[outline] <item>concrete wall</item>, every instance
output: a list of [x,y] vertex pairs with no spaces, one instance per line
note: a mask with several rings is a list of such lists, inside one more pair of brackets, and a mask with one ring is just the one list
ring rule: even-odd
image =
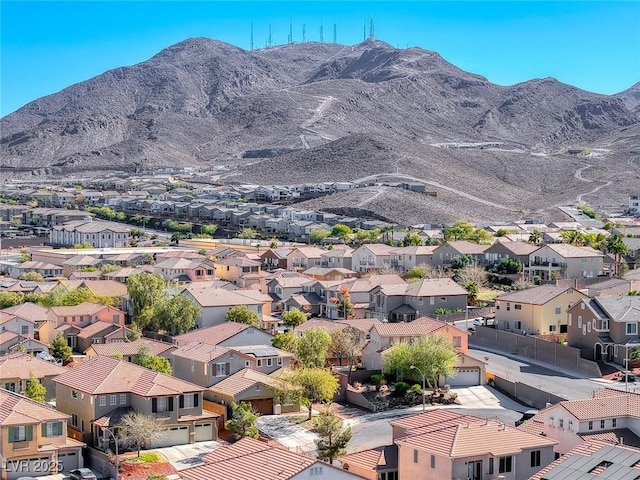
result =
[[566,399],[520,382],[513,382],[505,379],[495,375],[493,379],[495,387],[525,404],[537,409],[545,408],[547,403],[554,404],[566,400]]
[[559,368],[590,377],[601,377],[601,373],[597,363],[581,358],[579,349],[549,341],[533,336],[526,336],[486,327],[477,327],[476,332],[469,337],[469,344],[492,349],[511,354],[525,356],[551,364]]

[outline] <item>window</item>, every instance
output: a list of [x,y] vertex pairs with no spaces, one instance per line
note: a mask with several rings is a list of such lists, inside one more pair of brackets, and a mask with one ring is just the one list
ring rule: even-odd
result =
[[194,396],[192,395],[184,395],[183,397],[182,404],[181,408],[194,408]]
[[536,451],[531,451],[531,467],[540,467],[541,463],[541,451],[539,450],[534,450]]
[[584,310],[585,308],[585,304],[583,303],[581,303],[581,309]]
[[568,326],[571,326],[572,324],[572,315],[570,312],[568,315]]
[[245,367],[250,367],[250,362],[251,361],[247,360],[245,362]]
[[156,412],[162,412],[167,411],[167,398],[165,397],[160,397],[154,400],[156,400]]
[[120,405],[125,405],[127,401],[127,397],[126,394],[120,394]]
[[573,424],[572,420],[569,420],[568,423],[568,430],[572,431],[573,429]]
[[263,360],[259,359],[257,361],[257,367],[262,367],[262,361]]
[[102,407],[106,406],[106,396],[99,396],[98,399],[98,404],[101,408]]
[[71,417],[71,422],[73,426],[77,426],[78,424],[78,419],[77,414],[72,414]]
[[269,367],[273,366],[273,360],[272,358],[268,358],[267,361],[267,367]]
[[15,392],[16,390],[16,384],[13,382],[6,382],[4,385],[5,390],[12,391],[10,392]]
[[605,420],[601,420],[600,423],[600,428],[603,429],[605,428]]
[[494,473],[494,458],[489,458],[488,473],[489,475],[493,475]]
[[[21,442],[27,440],[27,426],[18,426],[16,427],[10,427],[9,440],[11,442]],[[31,426],[28,427],[31,429]]]
[[78,398],[78,392],[75,390],[71,390],[71,394],[72,398]]
[[637,323],[633,322],[631,323],[626,323],[626,334],[629,335],[636,335],[637,333]]
[[58,436],[62,435],[62,422],[47,422],[42,424],[43,436],[47,437],[51,437]]
[[114,324],[118,324],[119,322],[119,315],[115,314],[114,316],[113,314],[113,322]]
[[511,310],[511,305],[512,304],[508,303],[506,305],[506,310],[509,311]]
[[564,421],[561,417],[558,421],[558,426],[560,429],[564,429]]
[[555,306],[555,313],[556,315],[560,315],[562,312],[562,307],[560,306]]
[[435,455],[431,455],[430,464],[430,465],[432,469],[436,467],[435,466],[436,459]]
[[579,329],[582,328],[582,317],[579,315],[578,314],[577,321],[577,326]]
[[113,394],[115,395],[110,395],[110,403],[109,401],[110,406],[114,406],[117,405],[117,395]]
[[282,357],[278,357],[277,360],[277,365],[280,366],[283,364],[283,360]]
[[507,473],[512,471],[512,457],[510,456],[499,457],[499,472],[497,473]]
[[27,325],[23,325],[22,327],[21,325],[21,334],[26,335],[29,333],[29,327]]
[[227,364],[225,363],[216,363],[216,377],[223,377],[228,375]]
[[616,428],[617,424],[617,419],[613,418],[615,419],[612,419],[612,428]]
[[453,339],[453,346],[456,348],[460,348],[461,346],[462,341],[461,340],[461,336],[454,336]]
[[418,463],[418,450],[415,450],[414,448],[413,457],[413,461],[414,463]]
[[609,321],[607,320],[602,320],[602,330],[608,330],[609,328]]
[[593,430],[593,421],[589,421],[588,424],[588,430]]
[[549,331],[551,332],[555,332],[557,327],[555,324],[551,324],[550,326],[549,324]]
[[516,304],[515,306],[514,304],[514,309],[517,310],[521,310],[522,308],[522,306],[518,304]]

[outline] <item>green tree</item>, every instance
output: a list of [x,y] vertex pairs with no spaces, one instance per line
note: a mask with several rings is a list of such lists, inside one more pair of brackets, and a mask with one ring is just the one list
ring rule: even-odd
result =
[[259,315],[255,311],[251,310],[245,305],[235,306],[229,309],[225,317],[226,321],[230,321],[238,323],[244,323],[256,328],[261,328],[261,320]]
[[125,341],[128,342],[132,342],[141,338],[142,334],[142,330],[139,326],[138,324],[134,323],[129,326],[129,330],[125,333]]
[[214,237],[215,234],[218,228],[218,226],[214,224],[210,224],[206,225],[202,225],[201,229],[201,233],[209,236]]
[[614,268],[613,275],[619,277],[621,272],[621,265],[623,257],[628,254],[628,247],[624,242],[621,236],[617,234],[613,234],[608,238],[606,245],[606,249],[608,253],[614,255]]
[[21,304],[25,302],[25,296],[22,292],[18,292],[0,291],[0,309],[2,309]]
[[33,372],[30,371],[25,392],[25,396],[33,400],[37,401],[41,403],[45,403],[46,399],[46,387],[42,385],[39,379],[35,376]]
[[243,239],[254,239],[258,237],[258,232],[255,230],[251,228],[245,228],[240,232],[238,233],[237,237]]
[[403,240],[403,245],[406,246],[422,246],[424,243],[422,237],[415,233],[408,233]]
[[563,231],[560,233],[563,243],[570,244],[576,246],[584,246],[586,243],[585,237],[583,233],[579,231],[573,230],[569,230],[567,231]]
[[73,245],[73,248],[76,249],[89,249],[94,248],[92,244],[88,242],[81,242],[83,243],[78,243]]
[[30,260],[30,256],[27,254],[24,253],[20,255],[18,259],[18,263],[24,263]]
[[164,419],[153,415],[148,415],[134,411],[123,415],[118,426],[118,436],[124,446],[134,448],[137,452],[139,458],[140,450],[148,447],[158,442],[166,437],[167,433],[167,428],[164,423]]
[[64,363],[68,362],[72,355],[72,348],[68,345],[67,341],[63,335],[60,332],[51,343],[52,350],[51,351],[51,355]]
[[409,366],[414,365],[424,373],[428,387],[437,386],[439,376],[450,376],[453,372],[457,357],[457,353],[451,342],[445,337],[438,335],[431,335],[417,338],[413,343],[401,342],[383,352],[383,373],[400,374],[410,377],[415,374]]
[[331,236],[339,238],[343,241],[347,241],[352,233],[352,229],[348,226],[343,224],[337,224],[333,226],[331,232]]
[[139,273],[131,276],[127,279],[127,290],[133,305],[133,312],[134,320],[146,307],[152,307],[162,296],[166,287],[165,279],[159,274]]
[[322,241],[330,235],[330,231],[322,229],[316,229],[311,231],[310,236],[310,242],[313,244],[318,244],[322,242]]
[[529,237],[528,242],[534,245],[539,245],[542,241],[542,235],[540,231],[541,230],[535,229],[530,233]]
[[114,264],[106,263],[99,268],[103,276],[104,275],[120,270],[122,267],[118,265]]
[[246,437],[255,438],[259,438],[259,432],[256,426],[257,419],[260,417],[259,413],[253,409],[252,405],[248,402],[241,402],[237,405],[235,402],[231,404],[232,414],[232,418],[225,423],[225,428],[232,433],[232,437],[236,440]]
[[331,344],[329,349],[339,360],[341,367],[344,358],[347,360],[349,368],[348,377],[348,383],[351,379],[351,373],[358,360],[362,355],[364,347],[367,341],[365,333],[351,326],[340,329],[336,329],[331,332]]
[[464,220],[459,220],[450,227],[442,229],[445,241],[465,240],[476,243],[483,244],[490,243],[493,238],[491,234],[485,229],[475,227],[470,223]]
[[331,337],[327,330],[322,328],[308,328],[298,339],[296,345],[296,359],[305,367],[312,368],[314,367],[319,368],[324,367],[328,351],[331,344]]
[[346,454],[346,447],[352,436],[352,432],[350,427],[343,428],[343,422],[328,406],[314,419],[315,429],[319,438],[316,441],[318,459],[333,464],[333,460],[337,457]]
[[480,291],[479,284],[475,281],[469,281],[463,286],[467,292],[467,300],[470,305],[475,305]]
[[201,312],[200,307],[183,295],[178,294],[172,297],[165,296],[157,300],[153,306],[153,316],[155,325],[158,330],[163,330],[171,335],[180,335],[193,329]]
[[20,275],[19,278],[21,280],[28,281],[41,282],[45,281],[43,275],[39,273],[34,271],[29,271],[31,272],[26,272]]
[[283,396],[293,399],[308,408],[310,420],[312,415],[312,404],[316,402],[330,402],[339,388],[339,383],[336,377],[328,370],[321,368],[302,368],[294,370],[286,370],[275,377],[285,385],[289,385],[293,388],[279,391],[279,396]]
[[301,325],[307,321],[307,315],[295,307],[294,309],[289,310],[282,312],[282,318],[284,325],[291,328],[292,330]]
[[292,332],[288,332],[284,333],[279,333],[274,336],[271,340],[272,346],[279,349],[295,354],[297,346],[297,339]]
[[153,371],[170,375],[172,374],[172,369],[170,363],[166,358],[154,355],[152,355],[150,347],[148,343],[143,343],[140,347],[136,355],[134,363],[148,369]]

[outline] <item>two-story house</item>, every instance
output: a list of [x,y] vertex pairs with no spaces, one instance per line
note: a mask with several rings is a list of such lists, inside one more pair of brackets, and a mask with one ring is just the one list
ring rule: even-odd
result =
[[632,351],[640,347],[640,297],[634,296],[607,297],[601,296],[593,298],[581,300],[568,309],[567,318],[567,341],[569,345],[580,349],[583,357],[599,361],[613,361],[620,365],[624,365],[626,360]]
[[540,247],[529,255],[529,263],[523,267],[524,274],[531,278],[538,277],[544,281],[562,278],[590,278],[600,276],[603,272],[603,266],[604,254],[590,247],[580,247],[568,244],[548,244]]
[[408,246],[406,247],[391,249],[391,266],[405,272],[419,265],[433,265],[433,255],[437,246]]
[[311,267],[321,265],[321,258],[325,250],[315,247],[310,247],[307,246],[303,247],[295,247],[287,256],[287,270],[296,271],[304,270]]
[[539,246],[527,242],[515,241],[498,241],[487,248],[484,252],[484,259],[483,263],[487,265],[493,265],[507,259],[512,259],[517,260],[524,265],[529,263],[529,257],[532,252],[539,249]]
[[579,300],[589,298],[584,294],[571,287],[546,285],[504,294],[495,298],[495,324],[496,328],[519,333],[539,335],[566,333],[568,323],[567,310]]
[[449,241],[437,247],[433,252],[432,266],[436,268],[445,270],[450,268],[455,260],[467,256],[472,257],[476,264],[482,264],[484,257],[484,252],[490,247],[487,245],[482,245],[463,240]]
[[67,422],[70,416],[51,407],[10,391],[0,388],[0,457],[2,461],[1,476],[2,480],[14,480],[18,478],[42,476],[68,472],[73,469],[83,467],[82,449],[86,445],[67,436]]
[[177,336],[173,337],[174,344],[179,347],[195,342],[199,342],[211,345],[216,345],[224,347],[231,347],[262,344],[271,344],[272,335],[262,330],[245,324],[233,322],[226,322],[221,324],[206,328],[196,330]]
[[361,278],[345,280],[341,282],[335,282],[331,285],[327,285],[325,298],[326,302],[324,306],[321,310],[321,314],[332,319],[341,319],[345,316],[341,315],[339,309],[339,302],[343,296],[343,292],[347,292],[353,306],[355,318],[365,318],[366,310],[370,306],[371,292],[377,287],[384,285],[399,289],[406,288],[407,284],[398,274],[382,274],[380,275],[373,275]]
[[189,258],[171,257],[159,262],[153,267],[154,273],[160,273],[166,281],[199,282],[209,281],[215,279],[215,266],[212,261],[204,258],[199,258],[193,259]]
[[203,387],[179,379],[172,376],[152,371],[131,363],[104,356],[93,357],[54,379],[56,386],[56,408],[72,417],[69,427],[72,436],[98,448],[104,449],[109,443],[108,436],[103,433],[102,427],[117,427],[123,414],[133,411],[154,417],[166,427],[166,434],[152,448],[185,444],[217,439],[216,415],[203,410]]
[[260,272],[261,265],[260,261],[253,260],[244,256],[233,256],[214,261],[216,277],[220,279],[235,283],[237,284],[244,275]]
[[330,250],[325,251],[321,256],[321,266],[328,268],[343,268],[352,270],[352,255],[354,250],[352,248],[345,246],[335,246]]
[[352,252],[352,270],[359,272],[365,272],[385,269],[391,267],[391,251],[395,248],[385,244],[365,244]]
[[55,386],[52,381],[52,378],[66,371],[63,367],[28,354],[16,352],[4,356],[0,356],[0,388],[13,392],[23,394],[26,390],[28,381],[31,375],[38,379],[47,390],[45,399],[50,400],[55,397]]
[[114,222],[92,221],[75,221],[59,225],[53,226],[50,232],[50,241],[52,245],[72,247],[76,244],[89,243],[95,248],[115,248],[129,246],[130,229]]

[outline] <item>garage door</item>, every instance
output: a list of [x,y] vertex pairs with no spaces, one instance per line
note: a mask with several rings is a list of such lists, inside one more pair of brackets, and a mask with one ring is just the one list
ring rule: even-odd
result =
[[255,400],[251,400],[251,403],[254,409],[263,415],[269,415],[273,414],[273,399],[259,399]]
[[195,424],[195,442],[204,441],[208,441],[213,440],[213,423],[209,422],[210,423]]
[[171,446],[176,445],[181,445],[190,443],[189,440],[189,426],[181,426],[179,427],[172,427],[168,428],[165,435],[163,439],[151,445],[151,448],[158,448]]
[[477,368],[461,368],[456,370],[457,374],[451,377],[447,377],[445,383],[452,387],[471,386],[475,386],[480,384],[480,370]]
[[58,459],[59,465],[58,463],[60,469],[59,472],[67,472],[74,469],[78,468],[78,454],[75,452],[66,453],[58,454]]
[[49,457],[44,457],[40,458],[36,458],[20,460],[6,460],[7,480],[15,480],[20,477],[28,476],[45,475],[49,474],[49,469],[51,465]]

